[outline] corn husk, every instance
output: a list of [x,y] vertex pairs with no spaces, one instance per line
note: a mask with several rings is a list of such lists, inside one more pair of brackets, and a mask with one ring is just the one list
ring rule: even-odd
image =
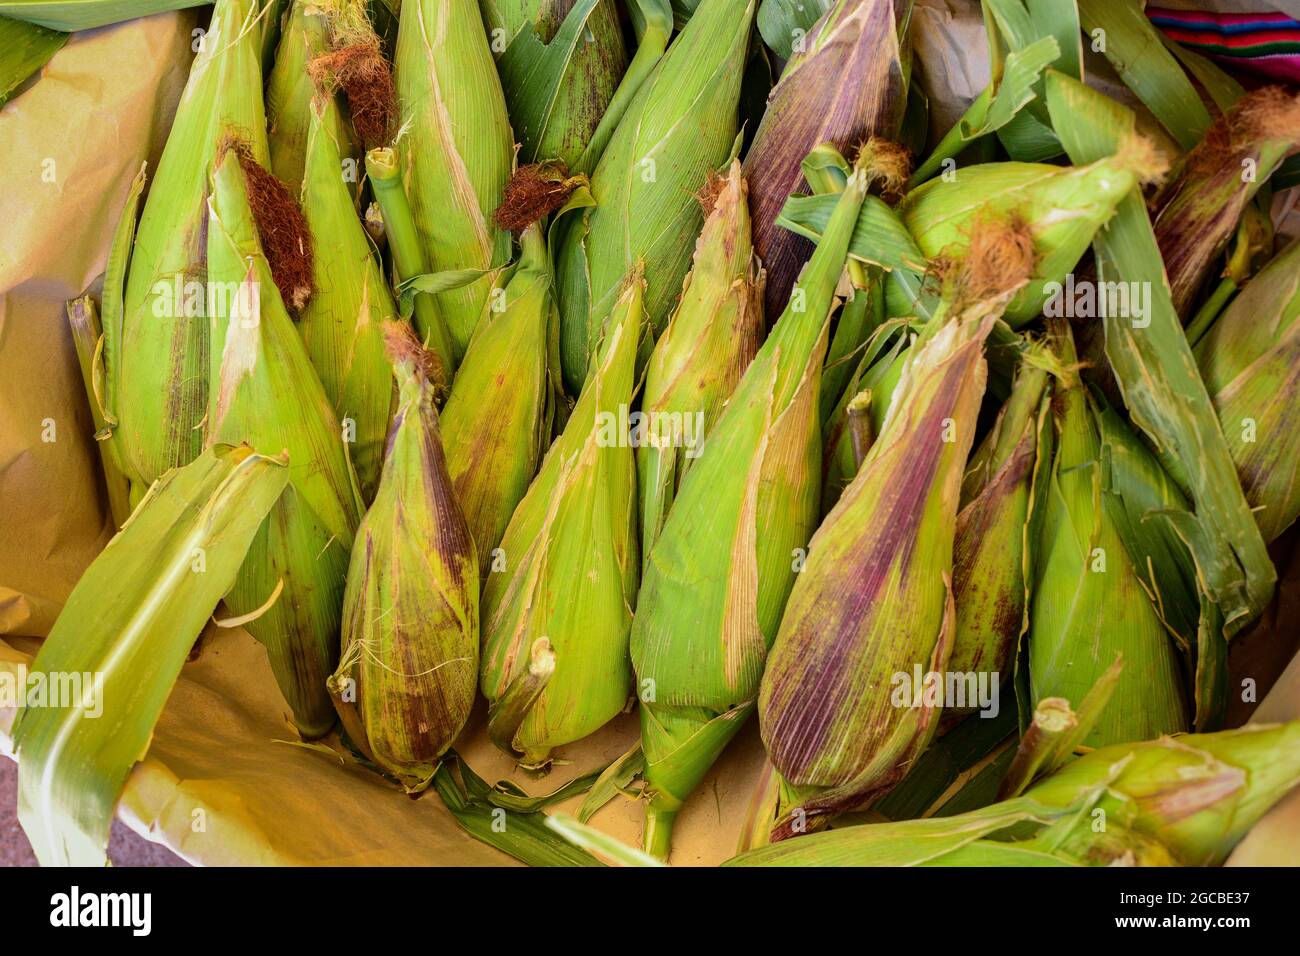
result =
[[1175,310],[1187,318],[1199,291],[1234,232],[1246,205],[1290,150],[1300,142],[1300,98],[1279,87],[1264,87],[1245,95],[1210,127],[1199,144],[1182,158],[1154,203],[1153,227],[1165,267]]
[[1050,284],[1060,284],[1084,254],[1098,229],[1112,216],[1118,203],[1139,183],[1159,170],[1159,164],[1146,141],[1133,137],[1115,154],[1087,165],[1063,167],[1046,164],[1005,162],[959,168],[953,180],[933,179],[910,192],[899,206],[899,213],[925,256],[961,257],[971,241],[974,223],[984,216],[1016,217],[1031,231],[1037,258],[1036,274],[1006,310],[1005,320],[1015,328],[1037,318],[1055,291]]
[[203,5],[201,0],[6,0],[0,3],[0,16],[43,26],[53,30],[72,32],[91,29],[159,13]]
[[[288,12],[266,89],[267,131],[272,172],[297,195],[301,187],[306,160],[311,119],[311,103],[317,94],[317,85],[309,72],[310,62],[330,50],[329,0],[293,0]],[[350,126],[343,121],[340,111],[334,110],[327,114],[334,140],[338,142],[341,156],[352,157],[357,153]]]
[[263,28],[254,0],[219,0],[176,112],[176,116],[138,225],[121,303],[104,301],[105,337],[103,360],[119,428],[116,437],[135,501],[164,470],[190,462],[202,448],[208,399],[209,332],[202,285],[208,274],[205,225],[210,174],[221,140],[231,130],[239,131],[256,161],[267,162],[259,47]]
[[1122,506],[1106,488],[1106,469],[1093,403],[1072,367],[1075,357],[1067,323],[1059,319],[1050,326],[1053,350],[1062,368],[1052,405],[1053,457],[1043,468],[1039,540],[1030,543],[1034,556],[1030,593],[1028,644],[1029,689],[1034,704],[1049,696],[1078,701],[1119,658],[1124,669],[1110,702],[1085,742],[1092,747],[1145,739],[1189,729],[1187,697],[1174,646],[1141,581],[1119,531]]
[[68,40],[67,34],[0,16],[0,106],[4,105],[29,78],[37,74]]
[[515,133],[521,142],[520,163],[557,159],[571,169],[576,169],[613,96],[628,63],[614,0],[479,0],[502,80],[503,90]]
[[911,681],[922,672],[943,674],[951,651],[955,618],[951,586],[952,553],[962,469],[973,439],[985,375],[981,347],[1010,292],[1001,297],[975,302],[937,330],[921,348],[913,350],[880,433],[858,473],[809,544],[808,565],[797,579],[763,679],[758,712],[766,749],[782,780],[783,800],[776,832],[799,831],[811,818],[859,805],[897,779],[934,736],[942,703],[923,695],[921,685],[900,699],[899,673]]
[[186,659],[217,604],[231,585],[259,526],[284,489],[289,474],[283,463],[241,448],[218,445],[186,467],[168,472],[152,486],[130,519],[84,572],[33,662],[29,676],[42,675],[49,689],[68,688],[67,678],[82,678],[84,695],[75,700],[49,699],[19,711],[12,738],[23,762],[18,777],[18,815],[41,865],[103,866],[115,807],[132,767],[145,756],[157,720]]
[[506,529],[500,548],[504,570],[489,574],[483,595],[483,650],[481,687],[489,702],[489,734],[501,749],[521,755],[524,766],[544,766],[552,749],[585,737],[626,707],[632,686],[627,644],[640,566],[636,528],[635,464],[625,421],[635,388],[635,355],[643,314],[643,280],[634,273],[616,306],[592,377]]
[[512,169],[513,141],[503,95],[476,0],[411,0],[402,4],[395,60],[395,77],[403,135],[399,143],[402,177],[421,242],[435,271],[478,270],[484,274],[465,285],[437,294],[436,300],[448,330],[457,364],[486,309],[495,274],[509,257],[509,238],[491,219]]
[[521,237],[522,255],[502,293],[502,311],[491,310],[471,341],[440,419],[450,477],[476,543],[480,575],[485,575],[494,568],[494,553],[515,510],[535,476],[550,437],[556,389],[550,351],[559,320],[552,292],[552,273],[540,225],[534,224]]
[[1295,413],[1300,404],[1300,285],[1300,242],[1295,242],[1273,259],[1220,315],[1194,349],[1197,364],[1217,413],[1246,497],[1265,541],[1272,542],[1300,516],[1300,434],[1295,426]]
[[556,264],[561,325],[560,353],[566,391],[577,395],[585,380],[594,344],[598,342],[626,272],[642,261],[646,278],[645,317],[651,343],[665,325],[690,263],[692,244],[702,225],[704,215],[694,197],[733,151],[737,134],[737,107],[755,0],[706,0],[630,103],[591,177],[590,195],[595,203],[557,217],[552,243]]
[[1078,758],[1019,797],[959,816],[845,827],[752,850],[730,860],[728,866],[896,866],[1085,865],[1200,866],[1220,864],[1240,839],[1300,778],[1300,721],[1281,725],[1255,725],[1221,733],[1183,736],[1107,747]]
[[763,667],[807,541],[817,521],[820,480],[819,382],[835,288],[844,265],[849,239],[867,188],[864,173],[850,178],[836,211],[786,310],[740,381],[707,441],[705,452],[689,471],[647,562],[630,646],[638,681],[648,797],[645,846],[657,856],[667,856],[676,812],[754,709]]
[[[1100,281],[1107,283],[1134,284],[1149,291],[1147,315],[1139,321],[1108,309],[1102,320],[1107,358],[1130,417],[1166,471],[1193,506],[1180,520],[1178,533],[1196,555],[1196,577],[1221,619],[1224,640],[1233,639],[1269,604],[1277,577],[1258,527],[1243,494],[1231,455],[1170,295],[1162,261],[1141,194],[1136,189],[1119,204],[1115,217],[1093,240]],[[1134,134],[1134,114],[1082,84],[1054,72],[1046,78],[1047,102],[1058,132],[1074,163],[1092,162],[1111,153]]]
[[[1016,646],[1025,623],[1025,539],[1040,420],[1044,412],[1049,373],[1041,366],[1026,362],[1018,370],[1011,397],[1005,403],[989,433],[974,453],[963,477],[953,553],[953,594],[956,610],[954,638],[948,669],[955,673],[998,673],[1000,686],[1010,687]],[[973,705],[955,711],[974,710]]]
[[315,244],[314,264],[316,292],[300,315],[297,327],[309,356],[344,430],[344,437],[364,503],[372,500],[379,481],[385,440],[395,400],[391,367],[384,350],[382,323],[397,316],[396,305],[354,208],[349,188],[340,175],[342,153],[334,132],[341,124],[333,98],[318,98],[312,106],[301,200]]
[[716,183],[717,194],[696,246],[692,269],[683,286],[682,299],[656,345],[647,368],[637,455],[641,509],[642,549],[647,557],[664,523],[676,493],[742,375],[758,348],[763,328],[761,305],[764,275],[752,248],[746,186],[739,162],[734,160],[727,174]]
[[243,442],[289,452],[290,484],[260,531],[225,603],[267,650],[272,669],[304,737],[323,736],[336,721],[324,683],[337,664],[341,608],[348,558],[361,513],[338,419],[276,289],[255,228],[245,178],[236,150],[230,149],[214,169],[208,227],[208,278],[214,287],[235,290],[214,304],[207,431],[210,441]]
[[98,362],[103,340],[102,324],[94,300],[87,295],[67,303],[66,312],[95,430],[94,435],[105,481],[105,489],[114,526],[119,529],[126,522],[131,510],[129,502],[130,483],[123,472],[116,443],[112,440],[114,422],[110,423],[106,416],[103,401],[102,363]]
[[445,753],[466,722],[474,702],[478,675],[479,629],[479,580],[471,530],[456,501],[442,446],[432,387],[420,363],[423,356],[407,326],[390,322],[389,334],[401,398],[388,444],[378,495],[361,523],[348,572],[343,608],[342,651],[339,666],[328,684],[345,729],[371,760],[399,779],[410,793],[427,788]]
[[784,305],[798,272],[814,247],[809,241],[778,226],[775,222],[789,194],[802,191],[801,163],[811,148],[827,141],[844,150],[862,143],[872,136],[897,139],[906,104],[910,54],[905,31],[906,3],[896,14],[894,0],[840,0],[817,21],[788,61],[772,94],[745,160],[745,172],[751,185],[755,246],[769,274],[766,309],[775,316]]

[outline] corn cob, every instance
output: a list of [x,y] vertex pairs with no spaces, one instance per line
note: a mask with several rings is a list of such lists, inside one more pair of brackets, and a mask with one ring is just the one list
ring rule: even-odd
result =
[[333,133],[340,125],[337,105],[330,96],[316,99],[309,108],[311,119],[301,197],[310,231],[317,240],[314,259],[316,293],[302,311],[297,327],[326,393],[342,423],[347,448],[364,502],[372,501],[379,480],[385,439],[394,403],[392,371],[384,349],[382,323],[397,316],[396,307],[352,203],[350,191],[340,175],[340,146]]
[[1164,263],[1175,310],[1186,320],[1216,258],[1232,236],[1247,204],[1290,150],[1300,141],[1300,98],[1279,87],[1264,87],[1241,97],[1230,111],[1218,118],[1198,145],[1183,157],[1156,198],[1152,224]]
[[953,596],[956,610],[955,629],[948,670],[954,673],[990,672],[1001,675],[998,684],[1008,687],[1017,643],[1023,627],[1025,599],[1025,540],[1032,478],[1037,455],[1037,438],[1049,374],[1036,356],[1023,362],[1016,376],[1013,391],[989,434],[972,455],[962,482],[960,508],[957,517],[953,559]]
[[368,757],[401,780],[410,793],[426,788],[446,751],[463,727],[473,705],[478,673],[478,574],[471,531],[456,501],[443,451],[424,353],[405,324],[388,323],[385,330],[400,386],[400,400],[385,458],[379,493],[361,523],[348,572],[343,608],[343,645],[339,667],[328,683],[345,730]]
[[755,247],[769,274],[766,309],[776,315],[785,302],[799,270],[813,248],[809,241],[777,226],[776,220],[789,194],[802,191],[800,165],[811,148],[827,140],[842,149],[876,136],[897,139],[907,99],[907,61],[911,58],[902,28],[906,22],[906,4],[900,3],[902,24],[896,16],[894,0],[839,0],[820,19],[786,65],[768,103],[745,160],[745,172],[751,184]]
[[857,474],[810,542],[808,564],[796,581],[763,679],[759,702],[760,724],[770,759],[782,778],[783,806],[774,836],[800,832],[814,818],[858,805],[897,779],[933,736],[942,702],[900,691],[898,675],[943,674],[951,650],[954,628],[951,569],[961,472],[973,438],[985,376],[982,346],[996,318],[1020,284],[1011,279],[1008,292],[970,300],[945,324],[939,316],[923,346],[912,349],[880,433]]
[[471,341],[442,414],[442,430],[450,475],[476,544],[480,575],[486,575],[493,567],[493,555],[516,508],[534,478],[550,435],[556,388],[550,352],[558,325],[549,259],[540,223],[528,225],[521,236],[521,256],[502,294],[502,311],[491,310]]
[[1034,703],[1050,696],[1078,700],[1119,657],[1124,669],[1111,701],[1086,741],[1090,747],[1146,739],[1187,729],[1188,718],[1184,687],[1173,645],[1138,576],[1116,526],[1118,502],[1105,491],[1101,443],[1091,401],[1075,370],[1075,353],[1066,320],[1048,320],[1052,347],[1060,367],[1053,405],[1054,456],[1043,475],[1041,529],[1034,550],[1028,636],[1029,687]]
[[481,686],[490,703],[489,734],[501,749],[521,755],[524,767],[544,766],[552,749],[594,732],[627,705],[632,680],[627,645],[639,574],[636,516],[635,463],[624,424],[635,386],[634,365],[642,318],[644,282],[633,273],[614,311],[591,379],[507,527],[501,545],[505,570],[488,576],[483,596],[483,652]]
[[673,822],[680,807],[753,710],[763,666],[805,546],[817,520],[820,483],[819,377],[828,337],[827,326],[852,231],[868,187],[864,172],[851,176],[829,224],[786,309],[740,381],[707,442],[705,453],[689,470],[647,561],[630,646],[638,682],[647,792],[645,847],[658,857],[668,856]]
[[106,324],[104,358],[107,373],[114,378],[121,455],[132,486],[133,503],[164,470],[190,462],[203,446],[202,421],[207,408],[208,329],[200,286],[206,273],[205,231],[209,177],[221,138],[228,129],[241,130],[256,161],[267,162],[260,59],[261,23],[255,0],[219,0],[193,66],[136,231],[126,283],[120,329]]
[[570,213],[557,220],[552,246],[556,264],[561,325],[560,351],[565,386],[571,395],[580,393],[592,352],[626,273],[642,260],[647,281],[645,311],[649,343],[661,332],[690,263],[691,243],[702,227],[703,215],[693,196],[706,184],[709,173],[723,165],[733,148],[737,132],[737,105],[755,0],[706,0],[640,89],[619,124],[591,178],[591,193],[596,205]]
[[[574,170],[596,131],[628,64],[614,0],[480,0],[480,6],[502,77],[502,85],[513,126],[522,143],[520,162],[528,163],[555,158]],[[522,48],[567,41],[572,42],[553,88],[539,89],[536,75],[510,69]],[[583,21],[571,36],[557,37],[567,20],[576,16]],[[540,93],[551,93],[545,104],[535,102]],[[526,66],[536,66],[530,58]]]
[[1247,499],[1266,543],[1275,539],[1300,516],[1300,438],[1293,422],[1300,382],[1300,242],[1293,241],[1258,274],[1219,316],[1192,351],[1215,407]]
[[764,276],[751,246],[746,183],[735,160],[728,171],[711,184],[712,206],[696,246],[692,269],[685,282],[681,300],[655,346],[647,368],[637,452],[643,553],[648,556],[677,491],[736,385],[757,350],[762,333],[762,295]]
[[215,295],[211,320],[211,374],[207,428],[209,442],[245,441],[258,447],[289,451],[290,484],[262,527],[225,603],[267,649],[272,668],[304,737],[320,736],[330,729],[336,718],[324,683],[337,662],[341,607],[349,553],[361,511],[345,456],[341,426],[278,293],[262,247],[263,220],[283,223],[283,212],[250,207],[250,194],[265,202],[268,196],[251,188],[254,180],[271,178],[243,145],[228,143],[213,173],[208,235],[208,280]]
[[[1300,780],[1300,722],[1278,725],[1255,725],[1220,733],[1183,736],[1103,748],[1080,757],[1017,798],[956,816],[846,827],[751,850],[727,862],[727,866],[1012,865],[1087,865],[1200,866],[1221,864],[1247,831]],[[1099,819],[1106,822],[1100,831],[1092,824]]]
[[402,4],[395,60],[396,82],[403,138],[400,145],[401,179],[409,198],[421,243],[436,271],[477,270],[485,274],[466,285],[437,294],[436,300],[450,335],[454,361],[458,363],[486,308],[495,275],[509,255],[509,236],[496,227],[490,215],[499,204],[512,166],[513,142],[504,99],[476,0],[411,0]]
[[[1037,318],[1058,285],[1086,251],[1093,237],[1138,182],[1157,176],[1162,167],[1147,141],[1134,135],[1112,156],[1084,166],[1068,167],[1031,163],[993,163],[962,168],[951,181],[933,179],[910,192],[899,206],[899,214],[926,256],[960,256],[972,239],[972,224],[982,216],[1016,216],[1031,230],[1037,261],[1035,275],[1006,310],[1005,319],[1015,328]],[[890,314],[905,314],[907,307],[891,300]]]

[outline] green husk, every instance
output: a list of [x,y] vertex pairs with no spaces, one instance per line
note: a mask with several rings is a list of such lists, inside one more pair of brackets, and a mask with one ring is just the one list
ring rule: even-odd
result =
[[314,260],[316,293],[302,311],[297,326],[308,353],[344,429],[344,437],[364,503],[372,500],[378,485],[388,427],[395,401],[391,366],[384,350],[382,323],[397,316],[396,306],[353,205],[351,195],[340,174],[340,146],[333,133],[340,125],[337,105],[332,98],[317,99],[312,106],[301,200],[315,244]]
[[557,389],[550,352],[559,320],[552,293],[552,275],[541,224],[532,224],[521,235],[521,256],[502,292],[501,311],[491,310],[471,341],[442,414],[442,430],[450,475],[476,544],[480,575],[504,571],[494,553],[514,512],[536,474],[550,437]]
[[676,812],[754,708],[763,665],[817,518],[820,483],[819,383],[835,288],[843,270],[848,242],[868,185],[866,174],[857,172],[838,199],[839,206],[788,305],[737,386],[707,442],[703,455],[692,465],[647,562],[630,646],[638,681],[648,797],[645,846],[654,856],[667,857]]
[[395,78],[403,133],[399,145],[402,183],[408,196],[421,243],[436,271],[479,270],[484,274],[468,284],[439,293],[435,298],[451,339],[454,363],[458,363],[486,309],[495,278],[509,256],[509,236],[492,219],[512,169],[513,141],[504,98],[476,0],[403,0],[395,59]]
[[505,570],[488,575],[482,601],[483,645],[481,688],[490,705],[489,728],[493,741],[505,751],[520,754],[526,767],[544,765],[552,749],[591,734],[624,708],[631,694],[631,675],[627,645],[640,569],[636,527],[635,463],[625,424],[635,388],[635,356],[643,315],[643,279],[633,273],[616,306],[591,379],[507,527],[500,546]]
[[1300,516],[1300,432],[1294,419],[1300,406],[1300,298],[1300,242],[1293,241],[1258,274],[1219,316],[1193,350],[1202,378],[1214,404],[1245,495],[1265,542],[1272,542]]
[[611,100],[628,64],[614,0],[480,0],[483,19],[490,37],[514,131],[521,142],[520,163],[557,159],[571,169],[576,169]]
[[264,165],[268,157],[261,89],[260,46],[263,27],[254,0],[217,0],[210,26],[194,63],[135,234],[120,322],[105,322],[104,362],[119,424],[116,437],[135,501],[164,470],[190,462],[204,446],[203,420],[208,407],[209,322],[212,313],[203,284],[210,277],[205,242],[210,174],[223,138],[233,132],[242,137],[253,158]]
[[552,242],[558,279],[557,294],[561,317],[560,353],[565,387],[570,394],[578,394],[586,378],[591,355],[627,272],[643,261],[647,285],[645,303],[647,342],[642,358],[665,325],[690,263],[692,244],[702,225],[704,215],[694,197],[733,151],[737,134],[737,105],[755,0],[706,0],[630,103],[591,177],[590,197],[596,205],[581,205],[556,217]]
[[1052,293],[1052,284],[1060,283],[1082,257],[1094,235],[1110,219],[1118,203],[1140,183],[1159,171],[1159,162],[1146,141],[1134,136],[1118,151],[1091,164],[1068,167],[1031,163],[994,163],[961,168],[953,180],[933,179],[910,192],[897,209],[924,254],[930,257],[960,257],[971,242],[975,224],[981,217],[1017,217],[1031,231],[1038,262],[1034,277],[1009,306],[1004,317],[1014,329],[1038,317]]
[[103,390],[101,353],[103,338],[102,326],[94,300],[87,296],[66,303],[66,312],[91,413],[110,511],[114,527],[120,529],[130,515],[129,482],[123,473],[112,434],[113,429],[106,417],[103,401]]
[[12,733],[21,763],[18,779],[19,818],[41,865],[104,866],[114,809],[131,768],[145,756],[157,720],[186,659],[217,603],[230,587],[260,524],[283,490],[289,475],[283,463],[246,448],[216,445],[185,468],[169,471],[153,485],[128,521],[81,576],[32,665],[25,691],[38,673],[48,691],[82,689],[76,700],[52,700],[20,710]]
[[1258,725],[1215,734],[1190,735],[1108,747],[1078,758],[1019,797],[958,816],[846,827],[761,847],[733,858],[724,866],[1105,865],[1214,865],[1223,861],[1236,843],[1300,778],[1300,721],[1282,725]]
[[1030,692],[1035,705],[1048,696],[1080,701],[1115,661],[1122,658],[1124,667],[1110,703],[1086,740],[1091,747],[1147,739],[1189,728],[1186,694],[1173,646],[1119,533],[1124,508],[1107,487],[1101,441],[1094,403],[1079,379],[1068,324],[1060,319],[1049,323],[1053,351],[1060,366],[1052,407],[1053,459],[1044,470],[1040,539],[1030,544],[1034,554],[1027,638]]
[[0,77],[0,108],[4,105],[27,80],[42,70],[45,65],[67,42],[68,34],[47,29],[43,27],[0,16]]
[[4,0],[0,5],[0,16],[45,27],[54,30],[68,32],[87,30],[159,13],[203,5],[206,0]]
[[226,151],[213,173],[208,236],[208,280],[219,288],[237,290],[215,304],[211,321],[211,361],[207,431],[209,441],[244,441],[263,447],[288,450],[290,485],[262,526],[226,600],[228,607],[267,649],[272,669],[303,737],[318,737],[329,731],[336,719],[324,683],[337,664],[342,600],[348,560],[361,510],[345,455],[342,428],[275,287],[254,223],[245,176],[236,147]]
[[1025,570],[1027,560],[1025,540],[1040,421],[1045,412],[1049,373],[1036,355],[1020,365],[1011,394],[988,435],[972,455],[963,478],[953,554],[953,595],[957,612],[949,670],[956,673],[984,672],[999,675],[999,683],[1009,687],[1015,652],[1023,628],[1026,599]]
[[[1160,254],[1141,195],[1135,190],[1120,203],[1112,223],[1094,239],[1100,281],[1136,283],[1150,291],[1147,315],[1140,323],[1116,313],[1103,316],[1106,355],[1130,417],[1175,483],[1191,501],[1194,511],[1175,517],[1178,533],[1195,556],[1198,581],[1222,618],[1222,638],[1231,639],[1268,605],[1277,576],[1240,486],[1231,456],[1170,297]],[[1134,134],[1134,114],[1066,76],[1049,73],[1046,101],[1073,162],[1088,162],[1108,154]]]
[[682,298],[652,352],[647,368],[637,455],[641,509],[642,550],[647,559],[677,492],[746,368],[756,353],[763,332],[762,299],[764,275],[752,247],[746,185],[739,162],[734,160],[728,172],[710,185],[714,203],[696,244],[692,268],[683,285]]
[[[318,94],[317,85],[309,70],[311,61],[330,50],[330,3],[339,6],[337,0],[292,0],[266,89],[266,119],[272,172],[296,194],[300,191],[306,163],[311,122],[311,104]],[[335,108],[326,113],[333,139],[338,143],[341,157],[354,157],[356,150],[349,125],[343,122],[340,112]]]
[[370,759],[398,778],[410,793],[425,789],[469,716],[477,687],[479,640],[479,579],[474,545],[468,525],[456,501],[441,442],[431,383],[424,366],[425,355],[407,326],[391,322],[385,329],[400,388],[400,402],[387,448],[378,495],[362,521],[348,571],[343,607],[342,660],[329,682],[330,693],[348,734]]

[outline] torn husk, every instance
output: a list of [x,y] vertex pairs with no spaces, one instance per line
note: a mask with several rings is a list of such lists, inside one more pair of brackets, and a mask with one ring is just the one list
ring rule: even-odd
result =
[[819,511],[821,441],[818,404],[820,377],[835,289],[844,267],[850,237],[866,192],[865,175],[851,176],[824,235],[771,334],[745,372],[708,439],[705,453],[690,468],[647,561],[630,645],[638,682],[647,792],[646,849],[666,858],[675,814],[753,710],[765,660]]
[[[592,375],[562,433],[548,451],[539,472],[511,518],[500,543],[500,570],[488,574],[482,600],[483,650],[481,688],[490,705],[489,722],[501,728],[518,724],[507,745],[527,766],[543,766],[552,750],[596,731],[626,706],[632,688],[627,646],[640,567],[636,527],[635,464],[626,422],[635,387],[635,355],[642,322],[644,283],[637,272],[630,276],[613,314]],[[534,649],[539,638],[546,638],[554,655],[554,669],[535,698],[531,678],[519,679],[534,670]]]
[[746,184],[736,160],[726,173],[713,179],[708,216],[696,246],[692,269],[684,283],[681,300],[652,353],[647,369],[637,453],[641,508],[642,550],[647,557],[672,505],[673,498],[694,461],[702,454],[704,445],[733,390],[758,349],[763,330],[762,297],[764,275],[751,246]]
[[1300,516],[1300,432],[1295,419],[1300,406],[1300,241],[1294,241],[1270,262],[1223,311],[1192,351],[1218,416],[1244,492],[1266,543],[1274,540]]
[[235,150],[226,151],[214,172],[208,227],[208,277],[215,287],[237,290],[215,303],[210,332],[212,347],[207,428],[209,442],[246,442],[259,449],[288,450],[290,483],[259,532],[225,602],[235,616],[248,616],[247,629],[266,646],[277,681],[305,738],[324,735],[336,721],[324,683],[337,663],[343,584],[360,511],[344,449],[342,428],[271,278],[249,203],[244,167]]
[[384,330],[400,387],[400,400],[388,442],[378,493],[360,525],[347,576],[343,607],[342,651],[338,669],[329,680],[329,691],[350,735],[368,757],[415,792],[426,788],[442,757],[469,717],[477,686],[479,639],[477,562],[469,527],[456,501],[443,452],[426,358],[407,325],[389,322]]

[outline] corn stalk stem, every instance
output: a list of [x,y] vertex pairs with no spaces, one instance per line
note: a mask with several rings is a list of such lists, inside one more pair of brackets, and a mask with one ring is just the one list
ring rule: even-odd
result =
[[[399,282],[430,272],[428,259],[423,250],[409,201],[401,182],[396,152],[390,148],[375,148],[366,154],[366,169],[382,214],[385,231]],[[435,350],[449,376],[455,366],[450,334],[435,301],[431,294],[417,293],[414,298],[414,325],[425,346]]]

